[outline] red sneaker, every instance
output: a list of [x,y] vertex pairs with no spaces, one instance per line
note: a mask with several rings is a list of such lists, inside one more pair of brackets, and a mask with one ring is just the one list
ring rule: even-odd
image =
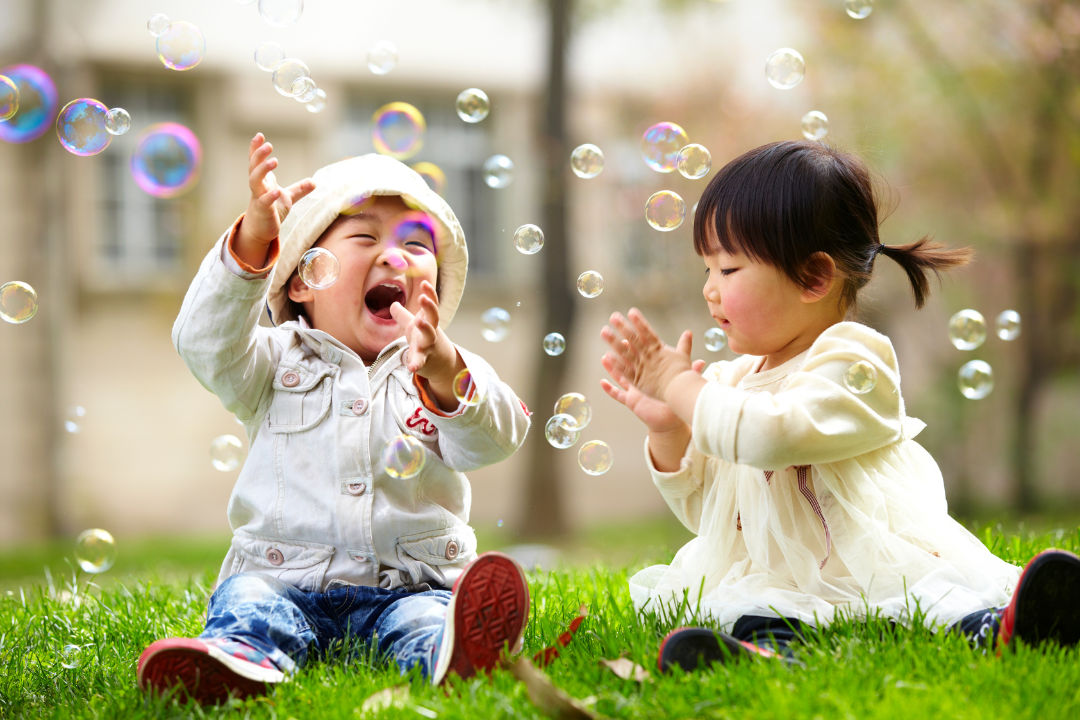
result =
[[284,682],[287,678],[268,658],[250,646],[235,641],[211,639],[168,638],[156,641],[146,648],[138,660],[137,673],[139,687],[147,691],[163,692],[181,686],[189,696],[201,704],[211,704],[226,700],[230,695],[239,698],[266,694],[268,684]]
[[453,594],[447,609],[444,631],[432,678],[433,686],[442,683],[450,671],[465,679],[472,677],[479,670],[491,670],[497,665],[505,652],[514,653],[519,652],[528,618],[530,601],[528,586],[521,566],[506,554],[488,551],[468,565],[454,585]]
[[1029,562],[1021,576],[1011,600],[1002,616],[998,636],[1000,646],[1008,646],[1015,637],[1032,646],[1047,640],[1053,640],[1064,646],[1076,645],[1080,640],[1080,557],[1068,551],[1050,549],[1039,553]]
[[658,668],[661,673],[667,673],[672,666],[677,666],[686,672],[696,671],[702,661],[707,665],[739,660],[746,657],[783,658],[773,651],[707,628],[693,627],[682,627],[672,631],[663,639],[658,656]]

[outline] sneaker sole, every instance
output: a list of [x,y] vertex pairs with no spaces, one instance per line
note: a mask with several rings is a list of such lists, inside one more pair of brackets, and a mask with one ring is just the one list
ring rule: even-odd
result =
[[193,699],[202,704],[211,704],[225,701],[230,697],[244,698],[267,694],[267,683],[282,682],[284,677],[283,673],[247,663],[246,673],[262,675],[261,679],[252,678],[230,667],[230,657],[220,650],[193,639],[178,638],[156,643],[147,648],[139,662],[138,685],[145,690],[154,690],[163,693],[179,686]]
[[1031,645],[1053,639],[1061,645],[1070,646],[1080,643],[1080,559],[1070,553],[1048,553],[1036,559],[1030,568],[1017,602],[1013,635]]

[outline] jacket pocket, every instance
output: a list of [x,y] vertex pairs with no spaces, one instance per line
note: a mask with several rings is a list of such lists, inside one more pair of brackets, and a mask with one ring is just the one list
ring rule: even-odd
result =
[[308,592],[321,590],[323,579],[335,550],[334,546],[317,543],[298,541],[284,541],[261,537],[247,533],[237,532],[231,542],[239,560],[234,565],[234,574],[242,572],[257,572],[270,575],[297,588]]
[[333,376],[330,368],[321,368],[316,370],[300,365],[295,366],[282,364],[278,369],[273,384],[274,395],[268,413],[268,427],[271,432],[280,433],[288,433],[307,430],[317,425],[328,415],[332,399]]
[[468,561],[476,557],[476,539],[473,529],[466,525],[458,525],[453,527],[402,536],[398,538],[399,556],[403,553],[413,559],[434,566],[444,565]]

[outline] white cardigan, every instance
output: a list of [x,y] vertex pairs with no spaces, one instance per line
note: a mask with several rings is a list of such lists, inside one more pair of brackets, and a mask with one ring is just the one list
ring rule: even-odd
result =
[[[877,614],[909,624],[918,606],[930,627],[953,623],[971,612],[1007,603],[1021,571],[993,555],[979,540],[948,515],[941,472],[931,456],[912,439],[926,425],[905,415],[895,352],[888,338],[859,323],[844,322],[827,329],[807,351],[776,368],[756,373],[764,358],[747,356],[710,366],[694,411],[692,440],[677,472],[663,473],[653,468],[647,441],[646,457],[656,486],[680,521],[698,536],[679,551],[670,566],[649,567],[630,578],[630,590],[637,610],[673,608],[685,600],[724,627],[744,615],[785,616],[820,625],[829,623],[837,613],[858,617]],[[853,361],[871,362],[877,373],[876,387],[866,394],[853,394],[842,379]]]

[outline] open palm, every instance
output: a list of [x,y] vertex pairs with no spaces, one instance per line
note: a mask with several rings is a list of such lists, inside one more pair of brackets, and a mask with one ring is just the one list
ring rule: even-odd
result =
[[[608,395],[625,406],[649,428],[650,432],[659,433],[676,429],[685,423],[663,401],[647,396],[630,383],[614,366],[610,361],[604,358],[602,363],[615,382],[604,379],[600,381],[602,387]],[[705,360],[698,360],[693,362],[693,369],[699,373],[704,369]]]

